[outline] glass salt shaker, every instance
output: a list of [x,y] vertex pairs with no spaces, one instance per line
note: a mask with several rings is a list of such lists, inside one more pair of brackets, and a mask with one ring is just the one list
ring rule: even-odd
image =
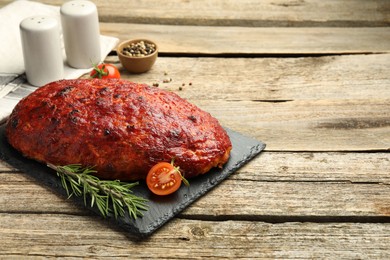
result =
[[97,64],[101,61],[100,32],[97,8],[95,4],[89,1],[83,0],[68,1],[62,5],[60,10],[61,14],[61,22],[63,30],[64,43],[67,59],[67,63],[72,67],[81,69],[86,68],[90,68]]
[[22,46],[25,69],[27,80],[31,85],[38,86],[42,86],[53,81],[63,79],[64,75],[64,68],[62,51],[61,46],[59,22],[55,18],[46,16],[33,16],[22,20],[19,26]]

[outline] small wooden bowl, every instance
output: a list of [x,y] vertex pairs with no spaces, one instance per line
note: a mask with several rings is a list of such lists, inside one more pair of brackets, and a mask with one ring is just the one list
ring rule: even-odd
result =
[[[146,72],[151,69],[151,68],[154,64],[158,56],[158,48],[157,44],[152,41],[145,39],[133,39],[135,40],[131,40],[125,41],[119,44],[117,48],[117,54],[122,65],[126,70],[132,73],[142,73]],[[137,43],[143,41],[146,43],[149,43],[154,44],[155,48],[154,52],[141,57],[125,55],[123,52],[124,49],[133,43]]]

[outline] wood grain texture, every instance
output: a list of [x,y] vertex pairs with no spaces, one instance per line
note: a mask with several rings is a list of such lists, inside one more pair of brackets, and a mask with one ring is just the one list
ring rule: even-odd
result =
[[[271,151],[388,151],[390,147],[390,76],[390,57],[387,53],[379,55],[362,55],[296,58],[283,59],[271,58],[236,58],[232,59],[212,58],[176,58],[160,57],[155,65],[148,74],[132,75],[122,70],[122,77],[134,81],[149,84],[158,83],[160,88],[174,91],[218,118],[223,125],[267,143],[266,150]],[[164,83],[165,78],[172,81]]]
[[[129,80],[149,84],[158,83],[158,87],[176,92],[182,97],[192,100],[202,100],[206,102],[215,100],[228,101],[281,102],[286,101],[308,101],[353,102],[363,100],[374,103],[378,99],[387,100],[390,96],[390,54],[378,54],[376,55],[355,55],[315,57],[285,58],[201,58],[159,57],[156,63],[148,73],[142,74],[131,74],[123,69],[116,56],[109,57],[108,61],[116,64],[120,68],[122,77]],[[164,84],[164,80],[170,81]]]
[[[361,27],[374,26],[388,26],[390,22],[390,3],[386,0],[352,0],[346,1],[330,0],[326,1],[316,0],[267,0],[263,1],[243,0],[199,0],[195,1],[187,0],[171,0],[167,1],[155,0],[147,1],[125,0],[110,1],[96,0],[96,4],[98,8],[100,21],[105,22],[144,23],[154,24],[195,25],[229,26],[284,27],[290,26],[313,27],[335,26],[344,27],[357,26]],[[62,0],[43,0],[38,2],[55,5],[60,5],[66,1]],[[0,6],[7,4],[12,0],[0,0]]]
[[[257,259],[390,259],[390,113],[390,0],[261,0],[186,0],[150,1],[122,0],[114,1],[96,0],[102,34],[114,36],[122,40],[133,38],[150,38],[158,43],[161,55],[150,72],[138,75],[128,73],[123,70],[116,56],[110,56],[106,60],[119,66],[123,78],[152,85],[177,93],[217,117],[224,126],[266,142],[268,149],[236,172],[205,196],[201,198],[147,239],[140,241],[127,236],[123,231],[43,186],[24,173],[0,161],[0,259],[70,258],[105,259],[119,258],[146,259]],[[65,0],[44,0],[39,2],[60,6]],[[0,7],[13,1],[0,0]]]
[[348,27],[321,27],[317,28],[311,27],[239,27],[197,26],[184,26],[145,24],[107,23],[100,23],[101,34],[118,37],[122,41],[130,39],[145,38],[154,40],[159,46],[159,53],[179,55],[194,55],[198,54],[207,55],[240,56],[244,55],[263,56],[276,56],[340,54],[375,53],[390,52],[390,29],[386,27],[369,28],[365,27],[354,28]]
[[[388,151],[390,147],[390,76],[390,54],[379,55],[359,55],[279,59],[275,58],[236,58],[232,59],[214,58],[178,58],[160,57],[151,71],[146,74],[133,75],[121,70],[123,78],[149,84],[158,83],[160,88],[173,91],[204,109],[219,119],[222,125],[265,142],[269,151]],[[170,83],[163,83],[166,78],[172,79]],[[118,65],[118,59],[112,60]]]
[[354,184],[367,184],[390,185],[390,153],[386,152],[382,153],[377,152],[373,153],[352,153],[348,152],[344,153],[336,152],[264,152],[242,168],[230,177],[231,180],[241,180],[261,182],[322,182]]
[[[99,8],[102,34],[115,36],[122,40],[138,38],[149,38],[155,40],[159,45],[161,52],[172,54],[241,55],[303,55],[370,53],[381,53],[390,51],[390,31],[388,27],[390,23],[390,4],[387,0],[366,1],[362,0],[344,1],[331,0],[324,3],[320,0],[304,1],[240,1],[234,0],[204,1],[183,1],[177,0],[160,2],[162,1],[122,1],[94,1]],[[60,5],[66,1],[40,1],[47,4]],[[0,7],[12,1],[6,0],[0,0]],[[160,6],[154,9],[149,6]]]
[[[99,1],[98,6],[107,11],[101,15],[101,20],[106,21],[125,22],[178,24],[182,25],[189,24],[221,26],[231,25],[240,26],[342,26],[378,26],[388,25],[390,21],[389,12],[389,4],[386,0],[374,1],[355,0],[355,1],[342,2],[335,0],[324,2],[319,0],[301,1],[270,0],[261,2],[248,0],[243,1],[233,0],[229,0],[209,1],[205,0],[197,1],[188,1],[178,0],[163,2],[157,0],[155,1],[142,2],[136,1],[123,3],[118,1],[113,5],[104,1]],[[129,6],[127,10],[117,11],[122,6]],[[160,6],[151,11],[150,5],[155,6]]]
[[[390,153],[371,153],[365,154],[343,153],[288,153],[264,152],[257,157],[244,167],[196,202],[181,214],[181,217],[215,219],[221,218],[236,219],[253,219],[271,221],[306,219],[316,220],[333,219],[344,219],[348,217],[357,220],[390,218],[390,178],[387,173],[390,172]],[[55,212],[64,214],[91,215],[88,211],[75,205],[71,200],[58,196],[46,187],[42,186],[26,174],[4,171],[0,174],[0,212],[10,212],[41,213]],[[333,168],[324,167],[330,164]]]
[[[115,229],[109,228],[95,217],[46,214],[31,215],[27,214],[1,214],[0,219],[0,236],[2,240],[0,250],[4,257],[57,257],[66,258],[81,257],[98,259],[103,258],[125,258],[140,259],[147,255],[147,259],[166,259],[179,258],[183,259],[226,258],[232,259],[243,258],[273,258],[294,259],[298,258],[367,259],[386,259],[390,257],[388,249],[390,227],[389,223],[326,223],[319,225],[315,223],[286,223],[274,224],[250,221],[226,221],[222,222],[179,219],[174,220],[163,227],[149,239],[142,241],[134,241]],[[44,227],[36,223],[48,223]]]
[[377,100],[375,105],[370,102],[362,102],[302,101],[292,101],[287,103],[235,102],[228,103],[224,102],[194,102],[199,106],[218,118],[223,125],[232,129],[261,140],[267,144],[266,151],[380,151],[388,151],[390,142],[389,130],[390,130],[388,113],[389,109],[390,99],[385,100]]
[[272,222],[287,221],[307,221],[320,222],[324,220],[357,221],[361,219],[374,221],[376,219],[389,220],[390,214],[390,203],[388,199],[390,195],[390,185],[334,183],[314,182],[272,182],[232,181],[228,180],[211,192],[184,211],[182,215],[200,218],[213,219],[209,215],[219,219],[252,219]]

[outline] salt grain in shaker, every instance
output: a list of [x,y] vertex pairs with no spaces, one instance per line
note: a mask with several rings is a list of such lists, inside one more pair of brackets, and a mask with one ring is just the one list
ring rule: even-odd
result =
[[83,68],[91,68],[94,64],[98,64],[101,59],[100,36],[99,24],[97,8],[95,4],[89,1],[81,0],[65,2],[61,7],[61,20],[63,31],[65,49],[68,63],[71,67],[82,69]]
[[41,86],[53,81],[55,81],[64,78],[63,58],[61,46],[59,24],[56,18],[44,16],[34,16],[22,20],[20,24],[20,32],[26,75],[28,82],[32,85],[37,86]]

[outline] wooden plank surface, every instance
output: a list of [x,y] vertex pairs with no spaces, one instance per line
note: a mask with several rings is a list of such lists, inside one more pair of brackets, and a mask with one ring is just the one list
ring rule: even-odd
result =
[[[120,0],[122,1],[115,1],[115,4],[100,0],[97,5],[105,12],[101,14],[101,21],[105,21],[149,23],[213,25],[222,26],[231,25],[245,26],[249,25],[258,27],[267,26],[359,26],[388,26],[390,21],[389,11],[390,5],[388,1],[384,0],[376,0],[372,1],[356,0],[341,2],[337,0],[325,1],[317,0],[303,1],[299,0],[295,1],[278,0],[256,1],[247,0],[243,1],[239,0],[225,0],[209,1],[205,0],[195,1],[189,1],[173,0],[162,3],[158,0],[145,2]],[[125,6],[130,8],[123,10],[119,10]],[[150,6],[160,6],[151,10]]]
[[[215,114],[222,122],[228,124],[233,119],[232,127],[239,125],[241,130],[255,136],[252,120],[245,120],[237,111],[243,111],[250,119],[257,118],[261,122],[274,122],[275,126],[263,133],[273,133],[286,122],[291,122],[291,115],[298,114],[299,123],[326,118],[338,118],[346,113],[349,117],[357,113],[373,120],[344,121],[345,131],[328,133],[327,138],[310,145],[313,150],[325,140],[327,144],[332,137],[335,144],[329,146],[333,153],[286,153],[289,149],[281,144],[290,142],[295,134],[301,134],[301,145],[308,145],[307,132],[301,132],[288,126],[284,128],[288,133],[280,143],[281,152],[265,152],[223,184],[198,201],[149,240],[135,244],[119,231],[93,216],[88,212],[59,197],[22,174],[17,174],[3,165],[4,172],[0,174],[1,182],[0,215],[9,227],[2,229],[3,252],[10,255],[29,254],[33,256],[123,256],[135,251],[135,255],[141,257],[142,252],[148,251],[149,257],[160,257],[159,252],[150,248],[161,247],[161,236],[186,242],[186,248],[203,248],[195,258],[207,255],[216,257],[226,250],[230,252],[230,257],[250,257],[254,253],[260,256],[268,256],[255,249],[271,246],[248,233],[237,241],[238,234],[226,237],[233,230],[268,225],[274,230],[279,227],[288,234],[273,233],[267,228],[266,236],[276,236],[281,256],[295,254],[304,256],[387,256],[386,239],[382,239],[388,230],[389,208],[389,153],[386,139],[376,138],[383,142],[383,153],[334,153],[341,138],[351,138],[343,143],[349,149],[353,149],[360,139],[345,133],[361,129],[368,136],[378,134],[378,128],[384,138],[388,137],[388,126],[377,118],[388,118],[388,92],[382,86],[388,82],[387,65],[387,55],[351,56],[283,59],[229,59],[229,65],[247,74],[243,68],[253,61],[258,72],[270,67],[274,71],[285,71],[290,77],[281,88],[282,80],[274,84],[283,92],[278,100],[272,95],[273,91],[255,97],[249,90],[237,91],[238,82],[245,83],[249,75],[236,72],[229,76],[223,69],[214,71],[210,69],[216,58],[161,58],[150,73],[142,75],[134,75],[123,73],[125,78],[149,83],[158,81],[161,88],[169,89],[176,92]],[[207,236],[208,241],[216,240],[223,235],[225,239],[219,245],[222,250],[206,247],[199,241],[187,236],[189,227],[208,227],[209,225],[218,227],[218,235]],[[334,238],[335,229],[340,231],[338,238],[350,243],[338,244],[330,243],[325,251],[310,253],[309,246],[319,247]],[[311,76],[310,70],[315,74],[328,73],[315,84],[310,85],[305,77]],[[301,72],[299,82],[309,86],[300,88],[298,83],[289,88],[288,82],[293,82],[294,71]],[[168,248],[177,257],[185,257],[186,252],[176,245]],[[336,95],[337,89],[316,87],[327,85],[328,81],[341,84],[340,93]],[[71,244],[60,239],[53,242],[52,236],[65,237],[78,237]],[[381,84],[376,93],[364,90],[366,86],[376,87]],[[214,96],[203,94],[212,87],[214,92],[223,94]],[[168,86],[162,83],[165,76],[172,77],[172,82]],[[307,221],[313,223],[314,232],[310,234]],[[253,240],[253,244],[243,245],[241,239]],[[15,246],[16,242],[28,245],[21,250]],[[370,246],[362,246],[368,237],[372,237]],[[269,81],[270,72],[264,72],[265,82]],[[178,238],[169,233],[172,229],[177,230]],[[92,237],[97,234],[104,236],[96,241]],[[317,66],[323,58],[328,65]],[[182,90],[177,89],[183,82],[187,83]],[[84,225],[93,230],[86,230],[77,225]],[[346,68],[347,64],[354,68],[352,72]],[[34,237],[39,243],[28,242]],[[297,243],[301,245],[301,250],[296,251]],[[286,102],[284,96],[294,99]],[[320,243],[310,243],[311,238]],[[290,240],[285,237],[300,237]],[[191,89],[187,78],[191,78]],[[277,143],[275,138],[269,145]],[[252,247],[251,255],[246,251]],[[196,234],[202,232],[194,228]],[[256,234],[260,229],[253,229]],[[271,249],[270,254],[277,253]],[[73,228],[78,230],[77,236]],[[351,247],[352,241],[356,246]],[[372,143],[366,146],[373,147]]]
[[[307,27],[322,27],[326,26],[337,27],[346,27],[389,26],[390,22],[389,8],[390,4],[387,0],[350,0],[346,1],[332,0],[264,0],[260,1],[246,0],[199,0],[195,1],[185,0],[171,0],[165,1],[153,0],[147,1],[125,0],[110,1],[96,0],[96,4],[98,8],[100,21],[105,22],[113,22],[159,24],[229,26],[282,27],[296,26]],[[61,5],[64,0],[43,0],[39,2],[55,5]],[[13,0],[0,0],[0,6],[9,3]]]
[[[389,186],[390,154],[386,153],[288,153],[264,152],[225,182],[155,233],[152,238],[139,242],[135,241],[115,227],[109,225],[101,219],[57,196],[34,181],[27,175],[4,169],[0,175],[0,213],[0,236],[2,240],[0,247],[3,256],[17,257],[21,256],[40,257],[127,257],[142,258],[146,251],[149,258],[161,258],[161,250],[169,254],[169,258],[236,257],[270,257],[293,258],[328,257],[355,258],[376,257],[386,259],[390,253],[388,249],[389,238],[388,234],[390,226],[385,217],[389,217]],[[332,168],[325,166],[331,164]]]
[[173,54],[178,55],[187,55],[191,54],[235,56],[244,55],[265,56],[298,55],[345,54],[390,52],[390,27],[377,27],[373,28],[361,27],[357,28],[345,27],[244,27],[183,26],[146,24],[101,23],[100,29],[102,34],[118,37],[122,41],[130,39],[145,38],[154,40],[159,46],[159,51],[167,55]]
[[[151,70],[144,74],[131,74],[123,69],[116,56],[109,57],[109,61],[119,66],[123,78],[152,85],[157,82],[159,88],[174,91],[184,98],[191,100],[202,100],[207,102],[215,100],[228,101],[245,101],[279,103],[294,101],[308,101],[359,102],[359,100],[385,100],[390,98],[390,54],[380,54],[376,55],[348,55],[317,57],[279,58],[215,58],[209,57],[201,58],[159,57]],[[164,80],[170,81],[164,84]]]
[[[337,259],[390,259],[390,253],[390,133],[390,0],[351,0],[347,1],[297,0],[227,0],[111,1],[95,0],[99,10],[102,33],[123,39],[147,37],[159,43],[160,57],[152,70],[145,74],[135,75],[125,72],[114,55],[106,59],[118,65],[125,79],[149,84],[158,83],[160,88],[175,92],[217,117],[224,126],[266,142],[266,150],[147,239],[139,241],[129,237],[116,227],[42,186],[26,174],[0,161],[0,258],[71,258],[202,259],[206,258]],[[45,0],[39,2],[61,5],[64,0]],[[12,0],[0,0],[1,7]]]
[[[307,55],[365,53],[381,53],[390,51],[390,3],[385,0],[367,1],[363,0],[341,1],[336,0],[324,2],[320,0],[304,1],[261,1],[257,3],[250,1],[227,0],[211,1],[165,1],[163,5],[158,1],[122,1],[94,1],[97,5],[100,14],[101,28],[102,34],[115,36],[122,40],[145,37],[157,41],[162,52],[179,54],[228,55],[294,55],[303,54]],[[64,1],[49,1],[41,2],[54,5],[61,5]],[[0,0],[0,6],[10,3],[10,0]],[[159,6],[159,8],[150,8],[150,6]],[[119,8],[122,6],[129,6],[129,8]],[[211,26],[216,24],[225,26]]]
[[[377,218],[390,217],[390,175],[390,153],[292,153],[264,152],[225,181],[182,213],[182,217],[213,219],[217,218],[242,219],[255,219],[264,221],[309,219],[316,220],[346,218],[365,220],[369,218]],[[0,174],[0,212],[8,212],[45,213],[52,212],[72,214],[90,214],[85,210],[80,208],[64,198],[56,195],[52,191],[38,183],[27,174],[3,170]]]
[[[3,257],[53,257],[68,258],[81,257],[98,259],[105,258],[122,258],[143,259],[147,253],[147,259],[170,259],[174,258],[189,259],[226,259],[253,258],[288,259],[314,259],[318,258],[343,259],[388,259],[390,256],[388,248],[390,227],[390,223],[325,223],[321,224],[313,223],[284,223],[276,224],[252,221],[204,221],[181,219],[176,219],[166,225],[150,239],[139,241],[134,241],[115,229],[109,228],[96,217],[47,214],[0,214],[0,236],[4,242],[0,244]],[[36,223],[48,223],[43,226]]]
[[[218,118],[223,125],[232,129],[266,142],[268,151],[388,151],[390,147],[390,54],[379,55],[358,55],[280,59],[274,58],[236,58],[232,59],[212,58],[178,58],[160,57],[153,68],[147,74],[133,75],[123,71],[122,77],[130,80],[149,84],[158,83],[160,88],[174,91]],[[168,83],[163,82],[167,79],[172,80]],[[111,62],[118,62],[115,57]]]

